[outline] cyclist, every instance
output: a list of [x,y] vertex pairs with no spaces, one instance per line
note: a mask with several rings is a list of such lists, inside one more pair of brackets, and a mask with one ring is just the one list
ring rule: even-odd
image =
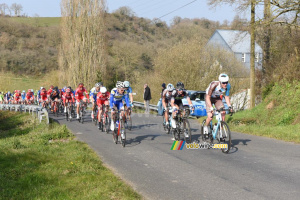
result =
[[8,104],[10,103],[10,99],[12,98],[12,95],[10,91],[8,91],[5,95],[5,103]]
[[26,94],[25,90],[23,90],[21,94],[22,104],[25,104]]
[[39,101],[43,106],[44,107],[43,103],[46,102],[44,103],[48,104],[47,92],[45,88],[43,87],[42,86],[39,92]]
[[114,119],[116,112],[116,111],[120,110],[123,119],[125,122],[124,108],[123,104],[123,100],[125,100],[125,101],[128,106],[129,109],[130,107],[129,98],[124,89],[124,85],[123,82],[119,81],[116,84],[116,88],[115,88],[111,91],[110,98],[111,117],[111,130],[114,131]]
[[57,102],[57,107],[59,102],[60,104],[60,93],[58,88],[57,86],[53,88],[51,93],[49,97],[51,102],[51,108],[53,111],[54,101]]
[[27,93],[26,94],[25,100],[26,104],[33,104],[34,102],[34,95],[32,91],[30,90],[32,89],[28,89]]
[[168,126],[169,122],[169,107],[171,102],[172,94],[172,93],[175,89],[173,85],[174,84],[169,83],[166,88],[162,93],[162,104],[164,109],[165,119],[166,124],[164,125]]
[[0,92],[0,104],[2,104],[4,100],[4,97],[3,92]]
[[[87,90],[85,88],[83,83],[79,83],[77,90],[76,88],[75,96],[77,107],[77,119],[79,119],[79,109],[80,101],[82,100],[86,103],[88,101],[89,97]],[[84,92],[86,95],[86,97],[84,97]]]
[[14,99],[14,103],[17,104],[21,103],[21,91],[20,90],[16,90],[15,92]]
[[[132,109],[133,105],[133,99],[132,88],[130,87],[130,83],[129,81],[125,81],[123,82],[125,91],[129,96],[130,102],[130,106]],[[124,103],[124,107],[126,111],[125,116],[126,114],[126,119],[127,117],[128,113],[130,116],[130,112],[128,108],[127,110],[127,106],[126,103],[122,102]]]
[[41,88],[37,91],[36,99],[38,103],[42,101],[40,101],[41,97],[40,94],[43,87],[39,87]]
[[[215,81],[211,82],[206,90],[206,98],[205,96],[206,107],[207,117],[205,126],[203,127],[204,133],[204,134],[208,134],[209,130],[208,131],[210,121],[212,120],[213,116],[213,109],[214,111],[212,104],[214,104],[217,110],[221,109],[224,105],[222,101],[223,97],[225,97],[225,100],[231,112],[233,111],[232,108],[229,97],[230,90],[231,86],[228,82],[229,78],[227,74],[223,73],[219,75],[219,81]],[[225,111],[221,111],[222,116],[222,120],[225,121]]]
[[[183,110],[182,116],[183,115],[185,116],[186,113],[185,112],[182,101],[183,98],[186,98],[190,107],[190,109],[194,110],[194,107],[187,92],[184,88],[184,84],[182,82],[178,82],[176,85],[176,91],[175,89],[172,93],[171,104],[173,110],[172,117],[172,127],[175,128],[176,128],[176,124],[175,120],[176,114],[178,110],[179,109]],[[185,131],[185,136],[188,137],[187,133]],[[186,125],[187,124],[184,124],[184,129]]]
[[90,100],[92,103],[92,110],[91,117],[93,120],[94,116],[94,111],[97,104],[97,95],[100,91],[100,87],[102,87],[102,83],[100,82],[98,83],[96,83],[94,87],[90,90],[90,95],[89,93],[90,99]]
[[[66,88],[64,93],[62,97],[64,106],[64,112],[66,113],[67,111],[66,102],[69,103],[75,103],[75,101],[73,93],[72,93],[70,88]],[[70,117],[71,118],[72,118],[71,114]]]
[[[96,101],[98,108],[98,123],[99,121],[100,122],[102,113],[102,109],[103,105],[105,105],[105,109],[104,112],[107,112],[109,107],[109,103],[108,101],[110,94],[107,90],[106,87],[102,87],[101,86],[100,91],[97,95],[97,103]],[[99,127],[100,129],[100,123],[99,122],[98,129]]]

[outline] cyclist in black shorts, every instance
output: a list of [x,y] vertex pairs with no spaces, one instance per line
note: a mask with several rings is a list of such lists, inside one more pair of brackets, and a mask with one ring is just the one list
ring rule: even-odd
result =
[[178,82],[176,85],[176,91],[175,89],[172,93],[171,104],[173,110],[172,117],[172,127],[175,128],[176,128],[176,123],[174,119],[175,118],[175,114],[179,109],[183,110],[184,113],[181,114],[185,115],[184,107],[183,106],[182,99],[185,98],[187,99],[189,106],[190,104],[190,109],[194,110],[194,107],[187,92],[184,88],[184,84],[182,82]]

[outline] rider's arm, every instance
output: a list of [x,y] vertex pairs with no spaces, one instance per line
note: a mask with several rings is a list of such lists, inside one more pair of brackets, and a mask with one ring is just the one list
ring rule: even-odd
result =
[[204,98],[206,98],[206,102],[208,106],[209,107],[205,109],[209,109],[211,112],[213,109],[211,101],[211,96],[207,94],[206,93],[206,97]]
[[110,94],[110,106],[111,110],[113,107],[113,103],[114,95],[112,94]]
[[130,107],[131,105],[129,101],[129,99],[128,95],[125,95],[125,100],[127,107]]
[[171,99],[171,107],[174,107],[175,106],[174,101],[175,103],[175,98],[173,96]]

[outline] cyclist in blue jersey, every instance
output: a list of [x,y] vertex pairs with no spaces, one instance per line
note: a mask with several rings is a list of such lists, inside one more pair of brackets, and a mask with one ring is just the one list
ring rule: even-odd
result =
[[125,100],[127,107],[130,108],[130,105],[128,95],[125,91],[123,82],[119,81],[118,81],[115,88],[111,90],[110,99],[111,117],[111,129],[113,132],[114,128],[114,124],[115,122],[113,121],[116,113],[116,111],[120,110],[123,120],[125,120],[124,109],[123,100]]
[[26,93],[24,89],[21,94],[22,105],[23,104],[25,104]]
[[12,97],[12,95],[10,91],[9,91],[5,94],[4,99],[6,104],[9,104]]
[[[129,81],[125,81],[123,82],[125,91],[129,96],[130,102],[130,106],[132,109],[133,105],[133,100],[132,87],[131,89]],[[126,113],[126,119],[129,114],[130,116],[131,111],[130,113],[129,109],[127,109],[127,105],[125,104],[124,103],[124,107],[126,111],[125,115]]]

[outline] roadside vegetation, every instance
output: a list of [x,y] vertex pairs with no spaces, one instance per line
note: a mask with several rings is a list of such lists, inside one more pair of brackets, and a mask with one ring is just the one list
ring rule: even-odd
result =
[[48,125],[38,123],[28,114],[0,111],[0,187],[0,199],[141,199],[141,196],[135,192],[119,178],[113,175],[111,171],[104,167],[102,163],[99,159],[98,155],[85,144],[76,140],[66,127],[53,122]]

